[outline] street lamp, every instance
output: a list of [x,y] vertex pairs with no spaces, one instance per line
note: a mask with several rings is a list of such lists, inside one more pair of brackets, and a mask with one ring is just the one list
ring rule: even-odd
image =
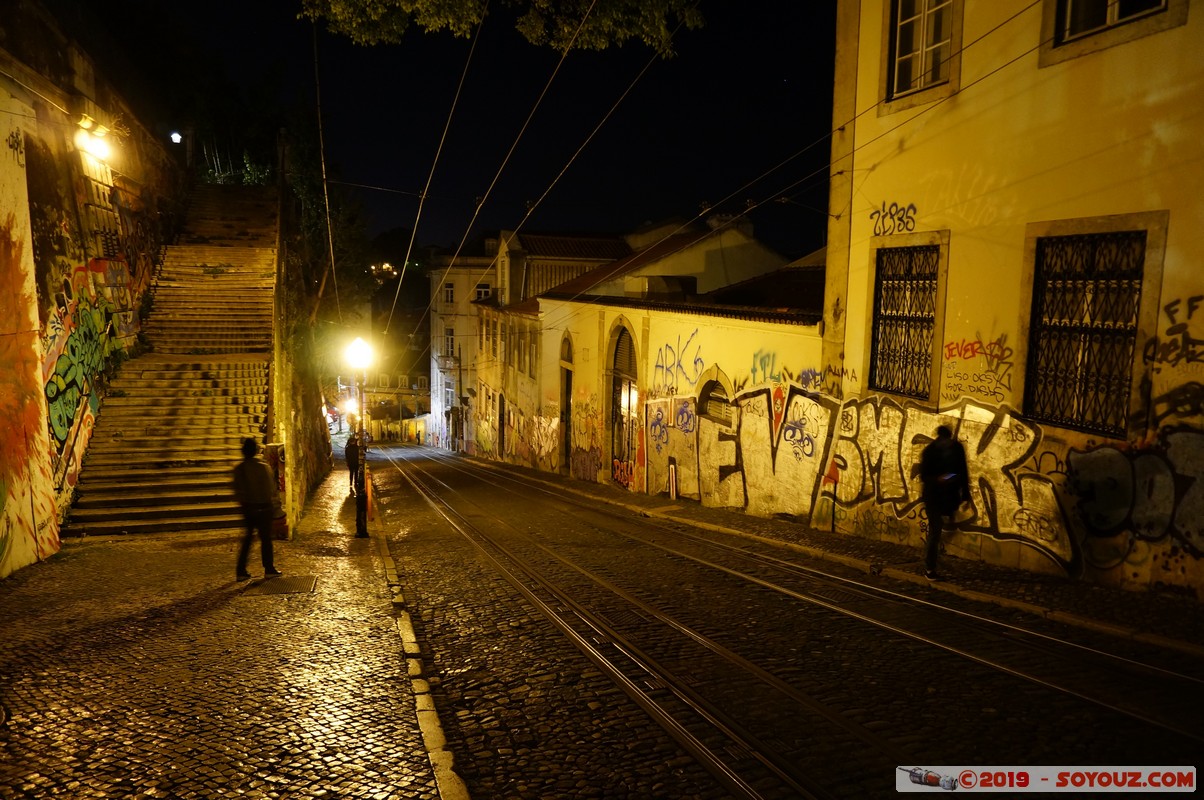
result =
[[356,438],[358,449],[358,461],[355,474],[356,506],[356,537],[368,537],[367,523],[366,460],[366,439],[364,433],[364,417],[366,413],[365,394],[366,371],[374,359],[373,347],[358,336],[346,349],[344,355],[347,364],[354,372],[359,391],[359,400],[358,429],[351,434]]

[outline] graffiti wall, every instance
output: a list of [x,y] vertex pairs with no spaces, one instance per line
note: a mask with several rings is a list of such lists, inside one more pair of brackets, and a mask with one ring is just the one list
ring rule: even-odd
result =
[[[109,377],[137,346],[143,298],[150,285],[161,242],[166,240],[173,194],[178,184],[175,168],[163,149],[111,95],[113,123],[111,159],[120,161],[121,171],[75,147],[73,136],[79,129],[65,110],[68,100],[51,79],[5,61],[5,71],[19,70],[39,91],[12,93],[0,82],[0,267],[0,477],[0,577],[59,550],[59,526],[69,507]],[[86,83],[101,79],[89,65]]]
[[[943,401],[939,407],[881,395],[840,398],[825,390],[832,381],[858,381],[852,367],[839,375],[819,367],[819,337],[806,327],[775,331],[751,321],[739,331],[654,313],[647,324],[632,326],[641,337],[640,432],[635,461],[619,463],[610,458],[613,421],[602,369],[590,384],[583,368],[575,371],[568,472],[580,480],[601,481],[762,516],[786,516],[818,529],[914,546],[918,558],[927,530],[918,471],[920,454],[942,424],[950,426],[966,448],[971,475],[971,501],[960,509],[944,547],[952,555],[1040,572],[1082,577],[1113,585],[1136,587],[1165,586],[1196,593],[1204,580],[1204,446],[1204,385],[1193,379],[1194,308],[1204,304],[1187,296],[1164,310],[1165,335],[1147,349],[1147,360],[1162,370],[1144,392],[1152,433],[1145,442],[1125,442],[1046,426],[1024,418],[1012,404],[1015,350],[1008,332],[950,338],[941,348]],[[519,428],[506,431],[526,463],[542,469],[559,469],[557,386],[544,386],[545,414],[529,415],[510,409]],[[582,329],[576,338],[596,346]]]
[[28,206],[26,182],[28,121],[33,119],[32,109],[0,91],[0,129],[6,144],[0,152],[0,365],[0,492],[0,577],[58,551],[58,528],[46,430],[46,404],[44,399],[32,236],[28,216],[22,212]]
[[971,502],[962,508],[946,548],[956,554],[1029,569],[1075,575],[1090,574],[1116,584],[1199,586],[1204,578],[1204,481],[1204,433],[1189,427],[1164,428],[1157,440],[1138,449],[1125,443],[1094,443],[1082,435],[1050,434],[1008,408],[965,398],[939,412],[884,397],[840,400],[808,391],[802,384],[772,383],[744,388],[733,399],[730,423],[697,417],[693,398],[675,398],[648,405],[650,491],[667,491],[669,467],[673,465],[679,494],[710,506],[736,508],[761,516],[785,514],[818,528],[920,546],[927,533],[917,469],[921,450],[932,440],[937,425],[948,424],[966,447],[971,475]]

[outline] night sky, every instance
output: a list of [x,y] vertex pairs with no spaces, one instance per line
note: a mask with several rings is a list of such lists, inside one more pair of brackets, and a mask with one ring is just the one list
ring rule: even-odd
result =
[[[758,236],[787,256],[801,255],[823,244],[833,71],[834,3],[793,1],[736,3],[702,0],[705,28],[678,32],[675,58],[655,62],[523,226],[525,230],[628,232],[647,222],[696,216],[705,202],[718,211],[741,211],[749,201],[762,204],[749,213]],[[487,19],[418,224],[417,243],[456,247],[468,232],[515,227],[653,56],[642,43],[602,52],[571,52],[474,222],[473,215],[560,57],[556,52],[531,46],[513,30],[511,18],[502,10]],[[400,45],[364,47],[327,33],[318,25],[317,42],[328,168],[331,179],[396,191],[354,189],[366,209],[371,233],[412,226],[471,42],[412,29]],[[196,51],[172,41],[157,43],[186,59],[222,65],[232,80],[254,92],[274,91],[290,102],[314,106],[314,26],[296,18],[300,4],[291,0],[211,0],[195,4],[116,0],[111,17],[126,38],[154,50],[158,30],[195,39]],[[772,169],[770,177],[745,186]],[[784,194],[793,202],[772,202]]]

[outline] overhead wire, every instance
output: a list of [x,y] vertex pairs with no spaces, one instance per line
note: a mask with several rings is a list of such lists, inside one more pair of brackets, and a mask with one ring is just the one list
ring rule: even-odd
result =
[[[478,199],[474,212],[458,245],[439,281],[442,282],[453,267],[462,250],[483,207],[509,161],[556,78],[568,55],[593,11],[597,0],[592,0],[569,42],[565,47],[557,63],[502,161],[484,195]],[[436,298],[432,298],[416,322],[412,335],[416,334],[430,313]]]
[[[833,134],[879,108],[888,101],[884,98],[856,113],[848,120],[779,162],[725,197],[718,203],[698,213],[648,247],[653,247],[666,241],[686,229],[696,221],[738,196],[745,194],[747,190],[781,169],[808,151],[831,138]],[[953,95],[935,101],[903,121],[854,147],[850,154],[855,153],[891,134],[951,100]],[[970,47],[982,41],[1028,11],[1041,4],[1042,0],[1034,0],[1027,5],[948,56],[944,63],[958,57]],[[772,195],[745,208],[745,214],[808,181],[831,170],[831,160],[822,166],[790,184],[776,191]],[[959,94],[980,83],[1041,48],[1049,40],[1041,40],[1031,48],[959,88]],[[565,301],[572,303],[611,276],[607,276],[588,287],[584,288]],[[703,230],[698,237],[685,243],[673,253],[680,252],[713,233]],[[553,329],[564,319],[549,319],[546,327]],[[565,311],[565,319],[574,312]]]
[[[320,162],[330,263],[329,270],[335,297],[338,319],[342,322],[341,304],[339,298],[335,257],[333,232],[331,220],[324,141],[324,132],[321,107],[321,90],[316,22],[311,24],[314,63],[316,108],[319,143],[319,158]],[[327,273],[323,273],[323,281],[319,288],[319,294],[310,320],[311,325],[315,318],[322,299],[321,295]]]
[[392,321],[412,251],[423,209],[454,116],[488,11],[488,0],[486,0],[480,21],[477,26],[453,100],[425,185],[419,197],[419,203],[406,252],[403,261],[401,274],[398,279],[396,292],[384,328],[383,335],[387,335]]

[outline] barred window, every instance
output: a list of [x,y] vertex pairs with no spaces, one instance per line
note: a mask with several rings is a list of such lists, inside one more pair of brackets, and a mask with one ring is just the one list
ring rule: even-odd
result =
[[1147,234],[1142,230],[1037,238],[1030,335],[1025,384],[1024,410],[1027,416],[1064,427],[1122,437],[1126,435],[1132,375],[1137,338]]
[[930,398],[939,270],[941,254],[939,245],[879,248],[876,255],[873,332],[869,378],[869,388],[924,399]]

